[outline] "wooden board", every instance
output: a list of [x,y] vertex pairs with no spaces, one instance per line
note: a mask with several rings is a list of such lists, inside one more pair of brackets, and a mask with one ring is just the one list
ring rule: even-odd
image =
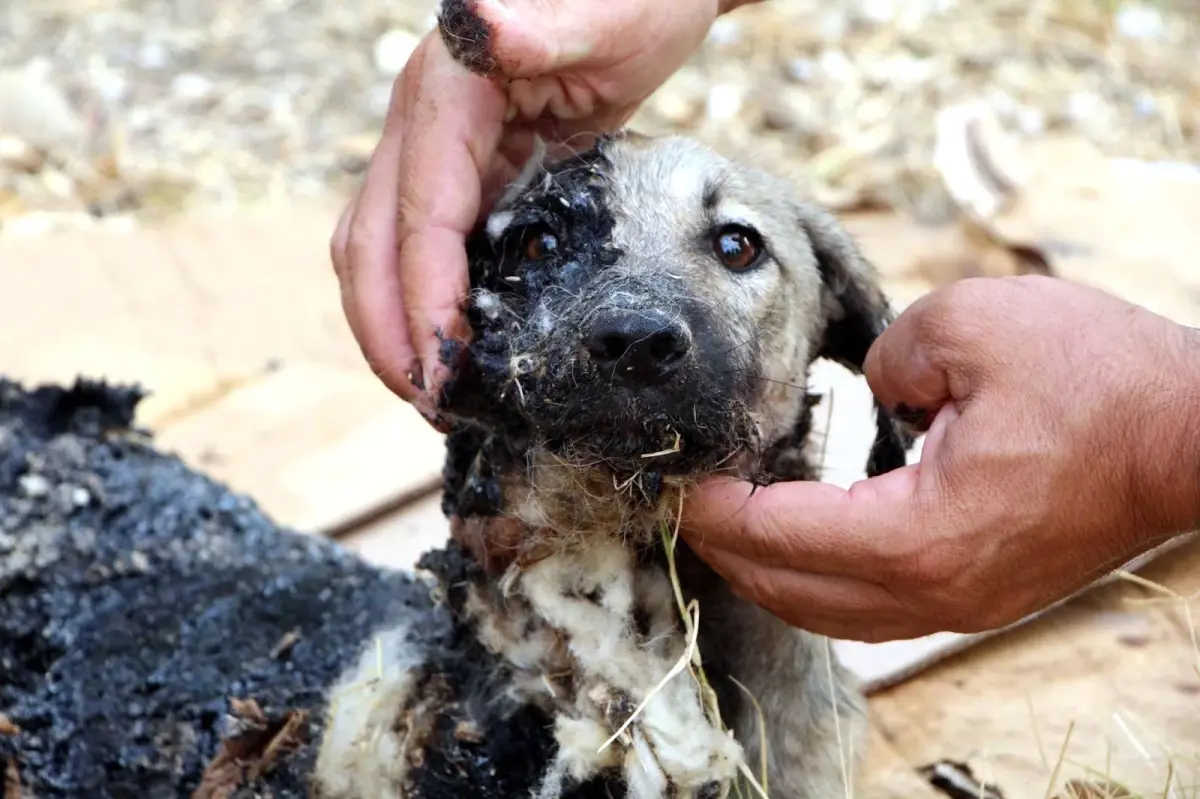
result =
[[449,538],[449,524],[441,509],[441,493],[436,492],[358,526],[339,537],[339,543],[357,553],[367,561],[382,567],[406,570],[413,568],[421,554],[431,549],[444,545]]
[[[1042,798],[1065,740],[1068,745],[1058,781],[1087,776],[1087,769],[1106,770],[1134,791],[1163,796],[1169,762],[1173,762],[1182,785],[1192,791],[1200,765],[1200,662],[1181,602],[1144,602],[1159,595],[1123,581],[1080,598],[1032,624],[951,658],[909,681],[872,697],[872,710],[881,735],[913,769],[944,759],[968,763],[976,775],[999,784],[1007,799]],[[1200,539],[1146,568],[1144,576],[1185,596],[1200,593]],[[1200,605],[1193,595],[1192,608],[1200,619]]]
[[307,530],[328,531],[437,485],[442,455],[441,439],[408,405],[394,396],[370,373],[343,319],[336,282],[328,261],[328,239],[340,210],[334,204],[209,214],[155,228],[130,231],[74,231],[0,242],[0,373],[27,382],[72,380],[77,374],[142,383],[153,392],[140,410],[139,422],[153,430],[164,446],[260,502],[280,522]]
[[[1186,325],[1200,326],[1200,271],[1193,261],[1200,244],[1200,170],[1106,158],[1090,144],[1069,136],[1050,136],[1030,142],[1020,149],[1023,170],[1029,176],[1011,207],[992,221],[993,231],[1011,243],[1037,248],[1048,257],[1057,276],[1104,289]],[[985,268],[983,255],[957,225],[922,226],[890,213],[847,213],[843,219],[866,253],[888,279],[890,292],[903,306],[927,291],[931,276],[920,268],[923,262],[938,261]],[[937,275],[937,283],[952,275],[948,268]]]

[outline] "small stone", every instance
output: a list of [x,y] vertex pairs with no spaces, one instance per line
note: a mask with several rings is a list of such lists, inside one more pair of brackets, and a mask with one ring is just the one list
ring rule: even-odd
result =
[[1142,118],[1152,118],[1158,115],[1159,111],[1159,105],[1155,97],[1151,94],[1147,92],[1141,92],[1134,99],[1133,104],[1136,114]]
[[694,120],[699,110],[699,104],[678,92],[664,91],[656,94],[652,103],[652,109],[656,115],[664,121],[674,125],[686,125]]
[[1123,3],[1117,12],[1115,18],[1115,26],[1123,36],[1135,39],[1160,39],[1165,33],[1165,24],[1161,11],[1155,8],[1137,3]]
[[161,69],[167,65],[169,60],[169,55],[168,50],[161,42],[147,42],[140,50],[137,57],[138,64],[144,69],[153,70]]
[[24,141],[14,136],[0,135],[0,170],[7,171],[18,171],[32,173],[38,172],[44,164],[44,156]]
[[820,128],[821,118],[817,105],[808,91],[794,87],[784,87],[783,89],[772,93],[765,99],[763,110],[763,123],[768,129],[795,131],[806,134],[811,133]]
[[146,554],[140,551],[135,550],[131,555],[131,565],[134,571],[141,573],[145,573],[149,571],[150,566],[150,562]]
[[821,54],[819,63],[821,71],[828,80],[835,83],[848,81],[854,68],[845,53],[839,50],[827,50]]
[[741,111],[743,103],[743,93],[741,87],[730,84],[716,84],[711,89],[708,95],[705,110],[706,115],[711,119],[720,120],[728,120],[734,118]]
[[187,101],[196,101],[206,98],[212,90],[213,86],[212,81],[205,76],[194,73],[184,73],[177,76],[172,82],[171,92],[178,98]]
[[101,97],[110,102],[116,102],[124,99],[129,92],[129,82],[123,74],[111,69],[103,69],[94,71],[91,77],[91,82]]
[[82,508],[87,506],[91,500],[91,493],[85,488],[76,486],[71,490],[70,497],[71,504],[77,508]]
[[816,66],[813,60],[809,58],[795,58],[788,61],[785,69],[787,77],[793,81],[803,83],[809,83],[813,81],[816,71]]
[[0,72],[0,134],[14,137],[37,149],[50,150],[60,148],[74,150],[82,145],[85,133],[84,124],[64,93],[48,78],[31,69]]
[[863,18],[876,24],[882,24],[892,21],[897,15],[897,6],[894,0],[866,0],[861,5],[859,11]]
[[420,42],[419,38],[408,30],[397,28],[389,31],[376,40],[373,50],[373,58],[375,67],[381,74],[393,76],[401,72],[414,51]]
[[707,35],[708,42],[718,47],[730,46],[737,43],[741,37],[741,25],[737,20],[723,16],[715,20],[711,26]]
[[1024,135],[1035,136],[1044,133],[1046,129],[1046,115],[1040,109],[1029,106],[1021,106],[1016,113],[1017,127]]
[[19,480],[19,485],[20,489],[25,496],[31,498],[40,498],[49,494],[51,486],[49,482],[44,476],[37,474],[25,474]]

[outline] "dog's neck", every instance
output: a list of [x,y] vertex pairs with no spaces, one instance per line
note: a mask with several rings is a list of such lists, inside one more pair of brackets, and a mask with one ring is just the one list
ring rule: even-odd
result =
[[[664,530],[669,531],[676,525],[685,493],[711,474],[672,476],[655,471],[651,465],[633,474],[618,474],[603,465],[578,465],[567,462],[541,446],[463,423],[453,427],[448,437],[443,489],[443,512],[451,518],[453,535],[490,571],[502,570],[515,562],[527,562],[601,540],[614,539],[638,549],[656,549]],[[758,486],[784,481],[817,479],[818,469],[811,455],[812,410],[819,396],[808,395],[791,430],[776,439],[760,453],[732,458],[721,474],[751,481]]]

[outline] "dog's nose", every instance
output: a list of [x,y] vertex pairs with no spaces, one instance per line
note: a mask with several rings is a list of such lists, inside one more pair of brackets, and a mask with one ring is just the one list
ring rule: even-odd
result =
[[586,337],[585,344],[594,361],[617,377],[632,384],[654,384],[664,382],[682,361],[690,346],[690,336],[682,321],[660,311],[650,310],[636,311],[610,310],[597,317]]

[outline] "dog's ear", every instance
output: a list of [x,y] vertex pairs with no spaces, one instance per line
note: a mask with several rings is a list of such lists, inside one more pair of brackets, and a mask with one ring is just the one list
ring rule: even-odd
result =
[[[809,205],[802,209],[802,223],[808,236],[824,287],[827,324],[815,356],[837,362],[857,375],[862,375],[868,350],[895,316],[882,289],[876,269],[865,257],[850,234],[833,215],[822,209]],[[867,476],[875,476],[903,466],[914,440],[890,413],[876,402],[876,437],[868,458]]]

